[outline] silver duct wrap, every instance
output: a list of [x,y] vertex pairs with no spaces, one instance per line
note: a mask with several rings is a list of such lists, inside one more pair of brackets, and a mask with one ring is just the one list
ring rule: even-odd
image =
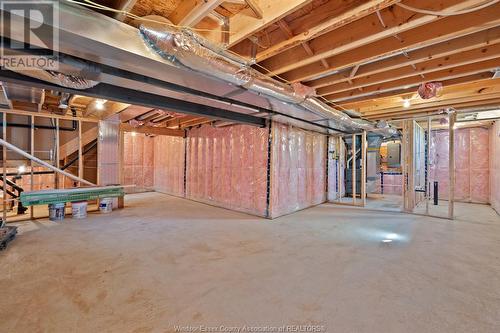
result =
[[278,81],[254,69],[244,60],[216,46],[200,36],[189,30],[176,28],[159,23],[145,22],[139,28],[141,36],[150,47],[163,57],[171,61],[176,61],[191,69],[220,79],[245,88],[256,93],[275,98],[284,102],[300,105],[307,110],[336,122],[336,126],[340,129],[354,131],[361,129],[373,132],[377,132],[385,137],[389,137],[397,134],[397,130],[393,129],[388,126],[384,128],[379,128],[369,121],[351,118],[346,114],[331,107],[314,97],[310,97],[310,92]]
[[[238,86],[241,86],[249,90],[287,102],[296,104],[305,100],[307,96],[296,92],[294,88],[271,78],[255,70],[243,61],[237,61],[236,56],[217,48],[212,44],[210,44],[200,36],[194,37],[194,33],[188,30],[181,30],[159,23],[148,22],[142,24],[139,29],[142,36],[148,44],[151,47],[159,54],[166,59],[179,62],[183,65],[191,69],[220,79]],[[208,47],[202,45],[200,41],[210,46]]]

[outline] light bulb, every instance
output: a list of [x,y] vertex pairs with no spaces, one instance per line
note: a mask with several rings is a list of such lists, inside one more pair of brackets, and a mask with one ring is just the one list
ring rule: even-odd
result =
[[95,101],[95,105],[96,109],[101,110],[105,109],[104,108],[104,104],[106,103],[106,100],[100,99],[96,99]]

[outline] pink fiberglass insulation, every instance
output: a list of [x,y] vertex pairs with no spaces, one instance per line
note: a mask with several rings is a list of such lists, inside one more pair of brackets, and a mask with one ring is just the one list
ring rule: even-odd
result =
[[326,136],[319,134],[305,131],[283,124],[273,123],[272,157],[271,210],[271,217],[276,217],[294,212],[298,210],[322,203],[326,200]]
[[[488,129],[480,128],[470,128],[466,129],[457,129],[455,135],[455,191],[454,200],[465,202],[485,203],[489,203],[489,133]],[[448,199],[449,183],[449,134],[447,130],[432,132],[431,141],[430,166],[430,182],[438,181],[439,185],[439,199]]]
[[156,136],[154,139],[154,189],[159,192],[165,193],[177,196],[184,196],[184,168],[185,146],[184,138],[180,137],[166,136]]
[[383,194],[400,195],[402,195],[402,175],[396,174],[383,174]]
[[124,157],[123,180],[123,185],[135,185],[135,188],[128,188],[126,192],[142,192],[150,190],[153,188],[154,178],[154,138],[138,133],[131,133],[127,132],[124,136]]
[[490,130],[490,154],[491,158],[490,163],[490,184],[491,190],[490,201],[493,208],[500,214],[500,121],[496,121],[492,128]]
[[489,159],[490,155],[489,138],[489,130],[484,128],[471,128],[470,131],[470,197],[472,202],[489,203],[490,190],[489,181]]
[[242,125],[236,125],[223,128],[215,128],[208,126],[192,129],[188,133],[188,144],[186,186],[186,198],[230,209],[262,216],[266,215],[267,160],[268,129]]

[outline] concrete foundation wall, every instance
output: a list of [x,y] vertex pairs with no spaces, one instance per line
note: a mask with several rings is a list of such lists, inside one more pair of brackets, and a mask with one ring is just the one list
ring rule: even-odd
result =
[[494,125],[490,130],[490,202],[493,208],[500,214],[500,121],[496,121]]

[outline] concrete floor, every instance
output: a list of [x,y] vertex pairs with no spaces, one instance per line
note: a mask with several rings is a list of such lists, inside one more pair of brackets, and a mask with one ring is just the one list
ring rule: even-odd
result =
[[[500,218],[487,206],[475,205],[473,221],[451,221],[405,214],[379,212],[326,204],[270,221],[161,194],[147,193],[127,197],[128,208],[107,215],[91,214],[87,220],[68,220],[60,224],[45,221],[22,223],[20,236],[0,255],[2,295],[0,299],[0,332],[175,332],[175,325],[204,326],[243,326],[320,325],[321,332],[500,332]],[[217,329],[212,332],[229,332],[229,329]]]

